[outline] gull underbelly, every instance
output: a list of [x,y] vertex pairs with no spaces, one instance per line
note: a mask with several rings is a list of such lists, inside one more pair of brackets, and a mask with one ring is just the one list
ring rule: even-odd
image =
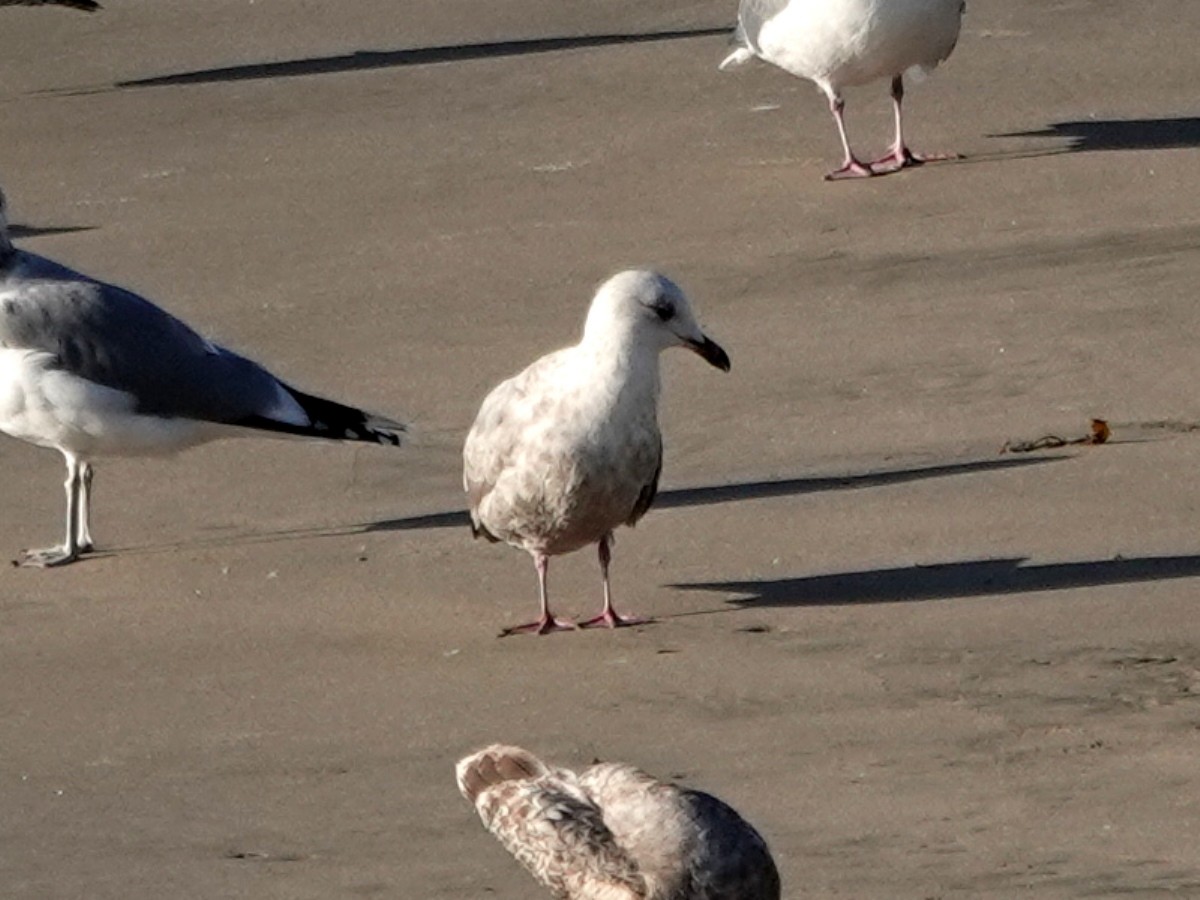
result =
[[168,454],[211,439],[220,426],[186,419],[141,414],[137,412],[135,398],[129,393],[92,382],[55,367],[51,355],[43,352],[0,348],[0,429],[12,436],[37,445],[62,450],[87,459],[112,456]]

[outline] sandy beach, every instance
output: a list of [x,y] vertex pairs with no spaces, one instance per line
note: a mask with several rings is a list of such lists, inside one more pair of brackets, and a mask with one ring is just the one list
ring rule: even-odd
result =
[[[15,898],[401,898],[514,900],[541,896],[454,789],[453,762],[484,743],[511,741],[566,765],[621,759],[720,795],[760,828],[778,859],[786,897],[914,900],[1200,896],[1200,195],[1196,44],[1200,7],[1192,0],[971,0],[955,55],[905,99],[912,146],[966,157],[857,183],[821,180],[840,157],[833,122],[817,89],[763,63],[719,73],[736,2],[362,1],[108,0],[102,12],[0,8],[0,171],[18,246],[136,290],[299,387],[411,421],[414,439],[404,449],[267,440],[218,442],[169,459],[101,461],[96,472],[96,557],[58,570],[0,570],[0,896]],[[663,355],[665,464],[658,503],[635,529],[618,531],[612,578],[621,610],[656,617],[643,628],[496,639],[537,612],[536,577],[526,553],[470,540],[461,485],[461,443],[487,390],[543,353],[576,340],[594,286],[629,265],[656,265],[679,282],[734,365],[726,376],[686,352]],[[0,442],[0,557],[61,537],[62,457],[4,437]],[[601,600],[593,552],[556,559],[553,587],[563,614],[593,614]],[[847,114],[855,145],[882,152],[892,133],[886,84],[851,90]],[[1092,416],[1110,422],[1109,444],[1001,454],[1005,441],[1086,435]]]

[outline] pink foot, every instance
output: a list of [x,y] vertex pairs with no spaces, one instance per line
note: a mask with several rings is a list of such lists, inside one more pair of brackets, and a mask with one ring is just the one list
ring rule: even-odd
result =
[[502,630],[499,637],[503,637],[518,634],[534,633],[540,635],[544,635],[552,632],[576,630],[580,627],[573,622],[550,615],[546,615],[537,621],[517,626],[509,627]]
[[915,154],[905,146],[891,152],[869,164],[871,170],[876,174],[884,174],[898,171],[902,169],[921,165],[926,163],[961,159],[960,155],[955,153],[933,154]]
[[871,177],[877,173],[871,167],[863,164],[856,159],[851,158],[844,163],[842,167],[828,173],[824,176],[826,180],[841,180],[853,178]]
[[632,616],[626,617],[620,616],[611,610],[607,610],[600,615],[579,623],[579,627],[584,629],[604,626],[612,629],[647,624],[653,622],[653,618]]

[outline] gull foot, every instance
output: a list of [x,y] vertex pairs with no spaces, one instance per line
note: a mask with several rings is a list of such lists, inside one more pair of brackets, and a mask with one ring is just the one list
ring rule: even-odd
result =
[[14,565],[25,567],[47,568],[65,565],[77,561],[79,553],[70,551],[64,545],[42,549],[31,549],[21,551],[19,558],[13,561]]
[[955,160],[963,158],[958,154],[954,153],[916,154],[904,146],[898,151],[894,151],[870,163],[869,166],[874,174],[886,174],[898,171],[905,168],[920,166],[926,163]]
[[606,611],[600,615],[579,623],[579,627],[584,629],[604,626],[612,629],[653,623],[653,617],[621,616],[612,611]]
[[577,630],[578,626],[573,622],[548,615],[537,621],[503,629],[498,636],[503,637],[518,634],[534,633],[539,635],[543,635],[557,631],[564,631]]
[[872,167],[863,164],[854,158],[845,163],[842,167],[826,174],[824,178],[828,181],[870,177],[877,174]]

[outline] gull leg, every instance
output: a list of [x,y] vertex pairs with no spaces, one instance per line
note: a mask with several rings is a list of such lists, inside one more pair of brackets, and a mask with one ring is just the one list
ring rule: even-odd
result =
[[94,548],[94,543],[90,531],[91,497],[94,471],[91,463],[84,461],[81,466],[82,479],[77,528],[78,542],[78,550],[80,554],[91,552]]
[[609,575],[609,564],[611,560],[611,548],[612,536],[611,532],[602,537],[598,546],[598,555],[602,573],[604,604],[602,614],[580,623],[579,627],[586,628],[604,625],[610,628],[614,628],[649,623],[652,619],[639,617],[623,617],[616,613],[612,605]]
[[560,630],[573,630],[578,627],[572,622],[554,617],[549,610],[547,583],[548,557],[542,553],[535,553],[534,557],[539,583],[539,588],[541,607],[541,617],[537,621],[504,629],[500,635],[502,637],[520,633],[535,633],[541,635]]
[[850,147],[844,120],[844,99],[840,96],[830,93],[829,100],[830,109],[835,119],[843,149],[844,159],[842,166],[838,169],[826,174],[825,180],[837,180],[861,177],[869,177],[874,174],[871,168],[860,162],[854,155]]
[[72,454],[64,452],[67,466],[67,478],[64,484],[66,495],[66,537],[63,545],[42,549],[24,550],[17,561],[18,565],[43,568],[63,565],[75,561],[79,555],[79,547],[77,529],[79,520],[83,478],[82,469],[86,464],[81,462]]
[[908,147],[903,138],[902,115],[902,102],[904,94],[903,80],[900,74],[891,79],[891,95],[894,109],[895,137],[891,150],[882,157],[869,163],[871,168],[876,173],[894,172],[904,168],[916,166],[929,162],[950,160],[959,158],[958,154],[914,154]]

